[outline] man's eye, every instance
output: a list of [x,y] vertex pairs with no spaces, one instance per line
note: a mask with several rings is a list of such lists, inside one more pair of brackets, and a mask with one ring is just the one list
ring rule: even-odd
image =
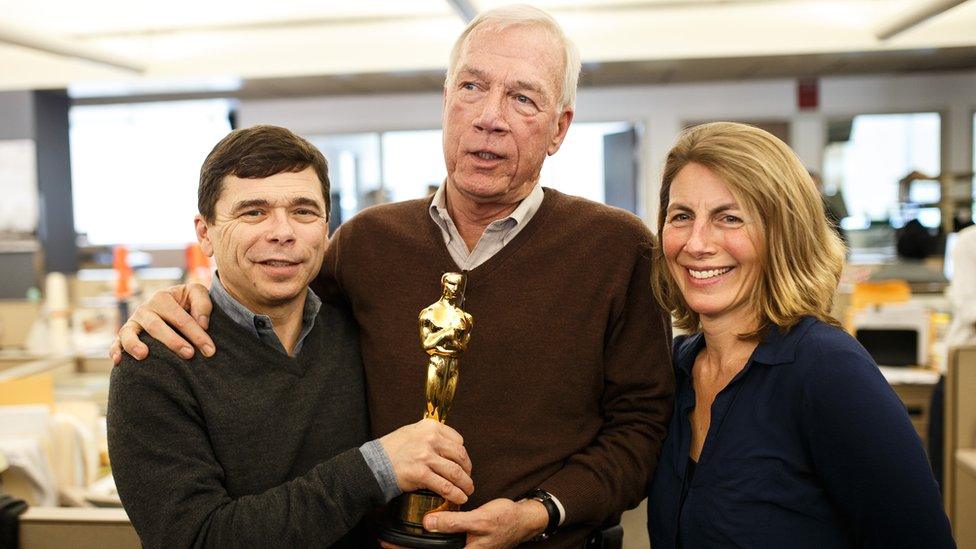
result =
[[474,83],[468,82],[462,84],[462,88],[469,91],[473,91],[477,89],[477,87]]
[[686,221],[691,218],[685,213],[678,213],[671,216],[670,221],[671,223]]
[[736,216],[732,215],[725,215],[722,219],[723,222],[729,224],[737,224],[742,223],[742,219]]
[[295,214],[297,215],[304,216],[319,216],[318,212],[310,209],[306,209],[302,208],[304,209],[299,209],[295,210]]
[[257,217],[262,216],[264,212],[261,210],[248,210],[242,213],[243,217]]
[[519,95],[515,97],[517,101],[524,104],[528,104],[533,103],[531,99],[524,95]]

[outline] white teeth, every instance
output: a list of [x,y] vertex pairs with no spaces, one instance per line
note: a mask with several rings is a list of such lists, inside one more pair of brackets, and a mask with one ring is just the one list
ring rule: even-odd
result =
[[499,156],[489,152],[480,152],[475,154],[480,158],[487,160],[491,160],[499,158]]
[[279,267],[292,265],[294,263],[283,261],[269,260],[271,261],[268,261],[262,262],[270,266]]
[[725,267],[727,268],[715,269],[713,270],[699,271],[688,269],[688,271],[694,279],[706,279],[721,275],[726,273],[731,270],[731,267]]

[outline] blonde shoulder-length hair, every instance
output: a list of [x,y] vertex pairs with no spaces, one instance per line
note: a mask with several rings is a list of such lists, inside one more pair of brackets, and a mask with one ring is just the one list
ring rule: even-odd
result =
[[[681,133],[667,157],[661,186],[657,230],[660,239],[663,235],[672,182],[684,166],[694,163],[705,167],[725,182],[743,209],[757,220],[760,256],[760,276],[747,297],[758,322],[756,329],[739,335],[743,339],[759,339],[772,325],[788,330],[804,316],[812,316],[832,325],[840,324],[829,314],[845,257],[844,245],[829,224],[820,195],[809,174],[793,151],[775,136],[755,127],[739,123],[717,122],[688,128]],[[666,264],[663,245],[656,246],[652,284],[656,299],[673,315],[676,327],[696,332],[700,327],[700,317],[685,302]]]

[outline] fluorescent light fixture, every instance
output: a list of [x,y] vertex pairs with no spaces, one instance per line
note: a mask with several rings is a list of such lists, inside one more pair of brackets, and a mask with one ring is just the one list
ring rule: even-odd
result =
[[110,66],[132,72],[139,73],[145,72],[146,67],[130,59],[89,46],[42,33],[35,30],[0,22],[0,42],[6,43],[61,56],[74,58]]
[[875,36],[880,40],[887,40],[928,20],[965,2],[967,0],[931,0],[920,4],[896,17],[879,27],[875,32]]
[[117,81],[82,82],[69,85],[68,92],[70,97],[76,99],[99,97],[116,97],[138,95],[148,95],[182,93],[192,93],[235,92],[241,90],[243,81],[240,77],[225,77],[148,79]]

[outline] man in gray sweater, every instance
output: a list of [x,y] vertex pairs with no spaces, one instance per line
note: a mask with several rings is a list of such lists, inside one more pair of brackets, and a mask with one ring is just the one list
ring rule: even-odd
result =
[[146,336],[142,340],[153,349],[150,358],[137,366],[128,354],[113,372],[109,399],[108,434],[113,473],[126,510],[145,547],[329,546],[358,547],[364,543],[356,526],[366,514],[402,492],[426,487],[459,504],[473,491],[469,460],[458,432],[429,419],[401,428],[376,440],[368,441],[369,426],[356,327],[346,311],[324,303],[307,287],[321,266],[328,239],[329,184],[325,159],[315,147],[282,127],[258,126],[230,133],[210,153],[201,170],[195,230],[204,253],[215,258],[219,274],[209,292],[215,306],[208,325],[218,351],[210,357],[183,358]]

